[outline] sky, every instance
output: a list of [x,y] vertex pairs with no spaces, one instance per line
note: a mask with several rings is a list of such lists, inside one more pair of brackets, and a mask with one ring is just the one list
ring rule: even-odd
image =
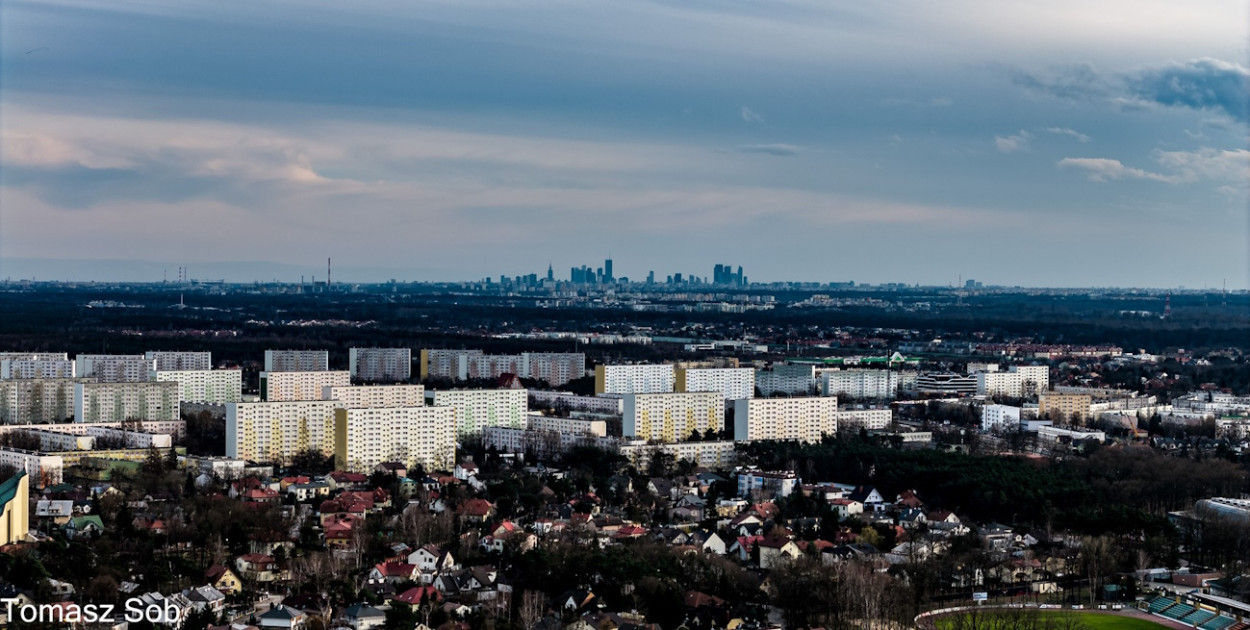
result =
[[675,1],[467,0],[397,1],[5,0],[0,5],[0,278],[159,281],[185,266],[190,277],[239,281],[323,277],[330,256],[336,281],[448,281],[547,272],[613,259],[616,276],[711,275],[715,263],[742,265],[750,279],[946,285],[973,278],[990,285],[1250,288],[1249,5],[1243,0],[892,0],[701,0]]

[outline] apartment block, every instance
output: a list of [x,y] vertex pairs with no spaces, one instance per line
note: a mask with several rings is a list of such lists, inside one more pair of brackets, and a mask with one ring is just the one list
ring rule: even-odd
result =
[[918,376],[916,386],[917,392],[929,394],[956,395],[972,395],[978,393],[978,378],[974,375],[962,375],[949,372],[945,373],[923,373]]
[[427,470],[447,468],[455,464],[456,433],[455,428],[455,409],[448,407],[419,407],[354,408],[339,408],[335,411],[334,426],[334,451],[337,467],[352,472],[370,472],[378,463],[390,461],[404,462],[409,468],[420,464]]
[[894,399],[903,383],[903,373],[891,370],[869,369],[848,369],[844,370],[826,370],[822,372],[822,394],[826,396],[836,396],[853,398],[862,400],[869,399]]
[[988,396],[1026,397],[1036,396],[1049,390],[1049,368],[1045,366],[1010,366],[1008,372],[979,372],[975,374],[977,385],[977,394]]
[[0,352],[0,361],[7,359],[22,359],[45,360],[69,360],[68,353],[38,352],[31,352],[19,351],[15,352],[9,351],[4,352]]
[[93,378],[104,383],[131,383],[148,381],[154,368],[154,360],[148,359],[143,355],[109,355],[81,354],[76,356],[76,376],[84,378]]
[[775,395],[808,396],[815,394],[817,390],[816,370],[814,365],[791,364],[774,365],[771,369],[757,370],[755,376],[756,386],[762,396],[767,397]]
[[213,366],[210,352],[188,351],[147,351],[144,355],[146,359],[155,361],[155,371],[188,371],[211,370]]
[[94,446],[94,437],[86,435],[82,435],[61,431],[45,429],[25,429],[23,433],[40,438],[39,451],[46,452],[84,450],[92,450]]
[[526,428],[500,427],[483,428],[483,443],[486,448],[494,447],[500,452],[519,454],[532,454],[540,460],[548,461],[578,446],[592,446],[607,450],[615,450],[620,445],[617,438],[601,437],[586,434],[564,433],[555,431]]
[[819,442],[824,435],[837,435],[839,411],[837,397],[804,397],[796,398],[745,399],[735,401],[734,430],[734,439],[738,441],[771,440],[794,440],[806,442]]
[[560,387],[573,380],[582,378],[586,376],[586,358],[584,353],[523,353],[523,371],[520,375],[524,377],[544,381],[551,387]]
[[226,454],[228,458],[255,461],[284,462],[292,455],[303,451],[312,450],[328,456],[334,454],[335,409],[342,405],[337,401],[310,400],[306,401],[231,403],[226,405]]
[[174,421],[180,418],[179,385],[175,382],[127,382],[75,383],[74,388],[74,421],[80,423],[119,422],[132,419],[159,421]]
[[171,448],[173,440],[170,434],[165,433],[125,429],[114,427],[88,427],[86,435],[94,439],[98,445],[103,442],[112,441],[119,443],[126,449]]
[[1092,398],[1087,394],[1074,394],[1050,392],[1045,392],[1039,398],[1038,415],[1050,414],[1050,417],[1058,416],[1064,419],[1080,418],[1085,419],[1090,418]]
[[724,430],[724,400],[719,392],[702,392],[698,393],[671,393],[627,394],[623,397],[623,433],[625,438],[665,442],[686,441],[696,430],[701,436],[709,429],[718,432]]
[[427,405],[451,407],[455,409],[455,425],[458,436],[480,435],[484,428],[493,426],[524,427],[528,400],[527,391],[523,389],[496,389],[492,390],[445,390],[426,392]]
[[619,415],[623,412],[620,396],[612,397],[580,396],[572,393],[548,390],[529,390],[529,396],[537,405],[548,406],[559,409],[566,409],[572,411],[579,411],[614,414]]
[[324,350],[295,350],[266,350],[264,360],[264,372],[296,372],[325,371],[329,370],[328,351]]
[[737,454],[732,440],[724,440],[651,444],[643,439],[621,443],[617,450],[635,466],[641,469],[649,463],[655,452],[664,452],[672,455],[675,461],[688,460],[697,466],[711,468],[727,468],[737,464]]
[[62,483],[63,479],[64,459],[59,455],[55,455],[34,451],[30,451],[0,447],[0,467],[11,467],[29,476],[31,486],[41,489]]
[[422,349],[419,353],[419,369],[418,373],[420,379],[435,378],[443,378],[457,380],[464,380],[468,378],[467,358],[470,356],[483,355],[483,351],[479,350],[429,349]]
[[422,349],[419,354],[419,378],[445,378],[457,380],[497,378],[506,373],[516,374],[520,377],[546,381],[550,386],[557,387],[585,376],[585,353],[523,353],[519,355],[488,355],[479,350]]
[[352,378],[370,382],[384,382],[407,381],[411,376],[411,369],[412,361],[410,348],[349,348],[349,371]]
[[48,379],[73,378],[76,374],[76,363],[62,356],[30,355],[0,357],[0,380],[21,379]]
[[261,372],[260,377],[260,392],[262,401],[278,402],[322,399],[323,387],[343,387],[350,386],[350,373],[346,371],[279,371],[275,372]]
[[237,369],[227,370],[159,370],[152,372],[152,380],[159,382],[173,382],[178,383],[181,401],[185,403],[222,404],[242,401],[242,371]]
[[892,421],[892,413],[889,408],[873,407],[863,407],[859,406],[853,407],[843,406],[839,408],[837,425],[839,431],[855,431],[864,430],[873,431],[887,429]]
[[351,408],[360,407],[417,407],[425,405],[425,389],[423,385],[404,384],[399,385],[337,386],[326,386],[322,388],[321,399],[339,401],[343,407]]
[[982,431],[1001,430],[1011,430],[1020,428],[1022,408],[1006,405],[988,404],[982,407],[981,420],[981,427]]
[[636,394],[669,393],[674,392],[676,375],[674,366],[667,364],[635,364],[631,365],[595,365],[595,394]]
[[770,499],[789,496],[799,488],[800,480],[793,471],[770,471],[749,470],[738,473],[738,496],[753,500]]
[[754,397],[755,389],[755,370],[751,368],[687,368],[677,367],[675,371],[675,391],[680,392],[719,392],[726,401]]
[[66,378],[54,379],[30,379],[6,381],[0,381],[0,424],[37,424],[62,422],[73,417],[74,411],[74,384],[83,381]]
[[607,437],[607,421],[579,418],[567,418],[529,414],[526,420],[527,427],[532,430],[541,431],[553,431],[564,434],[583,435],[589,435],[597,437]]

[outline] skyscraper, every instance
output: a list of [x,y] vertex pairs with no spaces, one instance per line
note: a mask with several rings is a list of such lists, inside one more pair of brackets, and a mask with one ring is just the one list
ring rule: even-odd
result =
[[605,260],[603,279],[604,283],[610,283],[614,281],[613,270],[613,260],[609,258]]

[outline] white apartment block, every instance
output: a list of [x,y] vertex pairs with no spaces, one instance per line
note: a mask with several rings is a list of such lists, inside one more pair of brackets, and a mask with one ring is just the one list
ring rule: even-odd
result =
[[324,350],[265,350],[264,371],[269,372],[295,372],[324,371],[329,370],[328,351]]
[[902,383],[902,373],[890,370],[864,369],[849,369],[847,370],[827,370],[822,372],[822,394],[826,396],[838,396],[859,399],[894,399]]
[[411,369],[412,361],[410,348],[349,348],[349,372],[353,378],[365,381],[407,381],[411,376]]
[[837,397],[803,397],[798,398],[743,399],[735,401],[734,439],[738,441],[771,440],[794,440],[806,442],[819,442],[824,435],[837,435],[839,411]]
[[979,372],[975,374],[977,385],[977,394],[987,396],[1028,397],[1036,396],[1049,389],[1049,368],[1045,366],[1010,366],[1008,372]]
[[308,401],[233,403],[226,405],[226,456],[235,459],[280,462],[299,452],[311,450],[330,456],[334,451],[335,409],[342,404],[337,401]]
[[80,423],[98,423],[119,422],[131,419],[161,421],[172,421],[180,419],[180,403],[178,383],[172,382],[103,382],[99,383],[75,383],[74,388],[74,421]]
[[697,466],[711,468],[728,468],[738,463],[733,440],[726,440],[651,444],[644,440],[635,440],[622,443],[617,450],[636,467],[643,467],[648,464],[656,451],[666,452],[674,456],[674,461],[687,460],[693,462]]
[[211,356],[211,352],[189,351],[146,351],[145,358],[155,361],[155,371],[188,371],[209,370],[213,368]]
[[761,396],[767,397],[779,394],[797,396],[809,396],[815,394],[817,389],[815,365],[787,364],[773,366],[767,370],[757,370],[755,380]]
[[871,431],[887,429],[892,421],[892,411],[888,408],[857,408],[841,407],[838,413],[838,431],[857,431],[861,429]]
[[[137,428],[142,431],[161,434],[167,434],[174,437],[185,435],[186,429],[186,422],[180,419],[159,421],[149,420],[142,421]],[[120,426],[114,422],[104,423],[69,423],[59,424],[55,427],[55,431],[83,436],[89,435],[89,431],[99,427],[116,429]],[[48,429],[47,425],[29,424],[21,425],[0,425],[0,434],[15,431]]]
[[1011,430],[1020,428],[1022,408],[1013,406],[992,404],[982,406],[981,421],[981,431],[1004,430]]
[[754,397],[755,387],[755,370],[751,368],[675,368],[675,388],[677,392],[719,392],[726,401]]
[[548,390],[529,390],[529,396],[538,405],[549,406],[555,408],[563,408],[573,411],[579,411],[614,414],[618,415],[622,414],[622,403],[620,397],[580,396],[572,393]]
[[152,380],[158,382],[176,382],[179,387],[181,402],[188,403],[219,404],[242,401],[242,372],[236,368],[226,370],[191,370],[165,371],[159,370],[152,372]]
[[522,377],[545,381],[550,387],[560,387],[573,380],[582,378],[586,376],[585,364],[586,360],[584,353],[523,353],[523,370]]
[[649,393],[627,394],[623,397],[623,433],[625,438],[669,443],[688,440],[696,430],[701,436],[709,429],[718,432],[724,430],[724,418],[725,404],[720,392],[702,392],[698,393]]
[[63,479],[64,459],[59,455],[52,455],[39,452],[0,447],[0,467],[9,466],[19,471],[23,471],[29,476],[32,487],[43,488],[62,483]]
[[772,471],[746,470],[740,472],[738,476],[738,496],[755,500],[789,496],[800,488],[800,480],[793,471]]
[[423,349],[419,353],[419,378],[444,378],[456,380],[464,380],[468,378],[467,357],[485,354],[481,350]]
[[61,431],[42,429],[28,429],[24,432],[40,438],[40,452],[47,452],[83,450],[92,450],[94,446],[94,437]]
[[46,360],[69,360],[68,353],[38,352],[32,352],[19,351],[15,352],[0,352],[0,361],[7,359],[23,359]]
[[322,388],[321,399],[339,401],[342,407],[348,408],[367,407],[417,407],[425,405],[425,389],[423,385],[404,384],[400,385],[338,386],[326,386]]
[[669,393],[674,392],[676,376],[674,366],[669,364],[636,364],[632,365],[595,365],[595,394],[636,394]]
[[121,440],[124,444],[124,448],[133,449],[162,448],[171,448],[173,440],[171,435],[165,433],[129,430],[111,427],[89,427],[86,434],[99,442],[103,439]]
[[1085,440],[1091,439],[1101,442],[1106,442],[1105,432],[1095,430],[1070,428],[1043,425],[1037,427],[1038,439],[1048,442],[1067,442],[1074,445]]
[[357,408],[340,408],[335,411],[334,428],[334,451],[337,467],[350,472],[370,472],[378,463],[392,461],[404,462],[409,468],[420,464],[427,470],[445,469],[455,465],[456,434],[455,429],[455,409],[448,407],[418,407]]
[[147,358],[143,355],[105,355],[81,354],[76,356],[76,375],[83,378],[94,378],[101,382],[108,383],[127,383],[144,382],[150,380],[150,374],[154,367],[155,361]]
[[584,435],[599,437],[607,437],[606,421],[577,418],[563,418],[530,413],[527,417],[527,426],[530,430],[541,431],[554,431],[561,434]]
[[275,372],[260,372],[260,391],[262,400],[272,402],[321,400],[324,387],[343,387],[350,386],[350,373],[346,371],[279,371]]
[[65,421],[74,415],[74,384],[81,381],[65,378],[63,379],[39,379],[0,381],[0,424],[39,424]]
[[0,380],[21,379],[38,379],[73,378],[76,374],[76,362],[63,357],[48,357],[36,355],[27,356],[11,356],[0,359]]
[[528,401],[527,389],[495,389],[493,390],[447,390],[426,392],[427,404],[434,406],[446,406],[455,408],[455,423],[458,436],[479,435],[484,428],[493,426],[524,427]]

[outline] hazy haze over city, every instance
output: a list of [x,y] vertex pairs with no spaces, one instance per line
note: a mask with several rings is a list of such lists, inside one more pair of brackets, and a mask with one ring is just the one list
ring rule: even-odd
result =
[[950,284],[961,275],[990,284],[1248,287],[1247,8],[1245,1],[851,2],[373,2],[10,1],[0,4],[0,278],[158,281],[181,264],[194,276],[242,281],[323,274],[327,256],[341,281],[468,280],[488,275],[557,272],[614,257],[617,277],[711,272],[713,263],[744,264],[751,279]]

